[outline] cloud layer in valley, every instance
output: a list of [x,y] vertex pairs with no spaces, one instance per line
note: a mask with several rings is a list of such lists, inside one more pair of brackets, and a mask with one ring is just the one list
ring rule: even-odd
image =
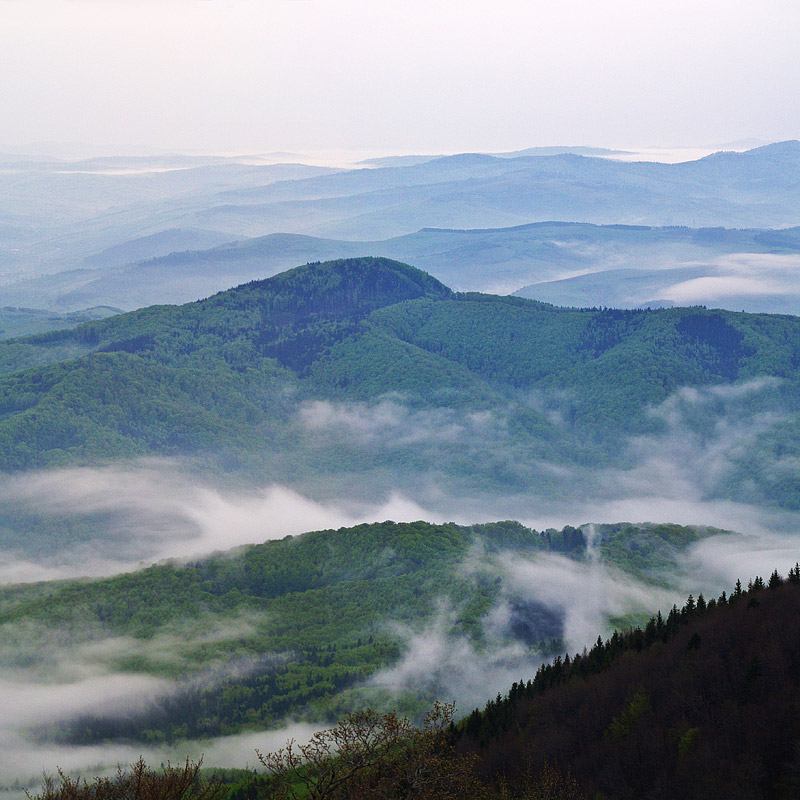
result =
[[[313,529],[332,528],[381,519],[474,522],[514,518],[537,529],[592,522],[643,521],[703,524],[740,532],[706,538],[682,555],[680,568],[667,577],[674,589],[657,588],[618,574],[595,557],[581,563],[550,553],[524,559],[474,552],[461,569],[468,576],[488,569],[501,582],[499,600],[483,619],[483,647],[458,628],[458,610],[444,602],[432,622],[419,626],[384,622],[406,645],[399,663],[373,677],[366,688],[397,694],[427,686],[433,695],[451,696],[465,712],[515,681],[532,676],[543,654],[514,633],[520,621],[563,641],[566,650],[579,651],[607,627],[609,618],[670,607],[690,592],[711,594],[778,567],[783,574],[799,557],[800,514],[724,493],[736,475],[740,460],[791,414],[784,384],[768,378],[730,385],[679,391],[651,411],[652,433],[622,442],[625,464],[594,471],[555,462],[539,466],[573,491],[561,496],[550,496],[547,484],[477,496],[460,495],[434,480],[435,471],[418,476],[421,492],[374,491],[372,503],[345,497],[320,500],[289,486],[271,485],[260,489],[230,488],[199,478],[178,462],[150,461],[102,467],[57,470],[7,477],[0,488],[0,504],[52,521],[96,521],[89,534],[74,541],[52,538],[40,549],[9,548],[9,530],[1,576],[7,581],[108,573],[167,557],[182,558]],[[43,766],[82,767],[135,760],[141,747],[71,748],[29,739],[28,725],[74,718],[89,710],[128,713],[179,686],[158,678],[115,672],[114,664],[138,655],[169,669],[168,656],[179,652],[185,631],[168,627],[147,642],[88,631],[80,643],[53,633],[49,640],[21,625],[0,630],[5,645],[0,656],[0,695],[9,698],[0,733],[0,774],[11,776],[36,775]],[[373,404],[313,403],[302,408],[299,421],[308,434],[387,452],[425,447],[430,457],[485,440],[501,443],[490,451],[496,461],[520,459],[520,450],[504,449],[508,427],[508,409],[461,414],[451,409],[419,409],[397,396]],[[192,755],[206,754],[206,763],[254,762],[254,746],[266,749],[282,744],[288,735],[307,735],[313,724],[257,736],[232,737],[189,747]],[[196,619],[192,642],[246,635],[254,621],[243,616],[217,625],[212,619]],[[554,425],[566,425],[557,407],[569,399],[555,397],[538,404]],[[184,755],[153,748],[142,751],[152,763]],[[249,669],[244,662],[210,666],[225,670]],[[25,642],[46,642],[33,653]]]
[[739,253],[719,257],[708,268],[711,275],[687,280],[666,286],[658,291],[658,298],[672,301],[678,305],[704,304],[713,306],[716,301],[726,307],[725,301],[738,297],[752,297],[767,296],[784,297],[787,303],[795,300],[800,294],[800,280],[798,276],[800,257],[791,255]]
[[15,543],[11,534],[6,537],[6,553],[0,553],[0,582],[41,580],[59,577],[106,574],[167,558],[182,558],[313,530],[349,526],[364,521],[390,518],[400,521],[428,518],[430,513],[402,496],[390,495],[366,507],[357,503],[319,503],[285,486],[271,485],[259,490],[228,490],[198,480],[171,462],[152,461],[129,465],[46,471],[8,478],[0,489],[0,502],[8,509],[40,513],[46,519],[77,519],[99,517],[104,523],[80,541],[47,540],[48,548],[26,555],[24,538]]
[[[317,484],[286,485],[270,484],[260,488],[225,485],[197,475],[179,461],[141,461],[124,464],[43,471],[6,476],[0,487],[0,580],[6,582],[113,573],[165,558],[182,558],[317,529],[334,528],[383,519],[476,522],[515,518],[537,528],[590,522],[657,521],[713,525],[749,533],[790,531],[797,521],[791,511],[764,500],[766,482],[779,475],[800,480],[800,465],[785,456],[773,456],[763,440],[792,418],[789,388],[773,378],[699,389],[682,388],[650,412],[652,433],[630,437],[620,444],[615,466],[575,466],[563,458],[547,458],[515,437],[512,407],[465,411],[446,407],[421,408],[396,395],[374,403],[314,402],[300,407],[297,426],[303,441],[321,449]],[[554,430],[568,431],[567,410],[571,398],[555,396],[525,401]],[[368,459],[345,480],[325,465],[325,458],[341,463],[342,454],[365,454]],[[494,483],[482,485],[483,473],[494,475]]]

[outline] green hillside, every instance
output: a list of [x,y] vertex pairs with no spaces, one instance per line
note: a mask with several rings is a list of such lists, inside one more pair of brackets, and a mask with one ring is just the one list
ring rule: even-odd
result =
[[[81,742],[123,738],[154,741],[217,735],[277,725],[286,717],[330,718],[365,703],[400,704],[414,713],[448,689],[449,676],[429,674],[429,684],[389,695],[365,684],[370,675],[397,662],[409,646],[402,624],[420,633],[447,609],[446,635],[491,658],[492,651],[515,642],[523,647],[514,658],[526,664],[564,648],[564,614],[554,593],[548,602],[535,601],[506,580],[508,553],[520,564],[550,553],[584,564],[589,559],[586,530],[572,527],[538,532],[513,521],[470,526],[386,522],[304,534],[207,557],[186,564],[166,563],[105,579],[0,587],[0,634],[4,640],[0,664],[11,675],[15,670],[46,677],[55,662],[79,660],[89,669],[149,675],[177,681],[177,686],[137,715],[103,717],[103,710],[45,733]],[[721,531],[677,525],[598,525],[595,559],[624,571],[646,590],[667,586],[688,546]],[[508,606],[510,616],[500,629],[491,612],[498,604]],[[648,612],[648,608],[630,607],[632,613]]]
[[[651,411],[682,387],[715,387],[769,378],[741,394],[740,413],[766,421],[753,447],[736,458],[747,458],[748,490],[756,498],[797,508],[800,499],[788,457],[800,450],[797,391],[800,372],[800,318],[749,314],[695,308],[629,311],[602,309],[566,310],[523,299],[479,294],[455,294],[424,272],[388,259],[362,258],[308,265],[182,306],[156,306],[63,331],[0,343],[0,462],[8,469],[84,463],[147,454],[224,458],[244,469],[277,470],[298,479],[342,468],[357,472],[382,466],[414,472],[435,469],[484,486],[500,481],[521,489],[548,479],[535,471],[541,461],[592,466],[625,462],[624,436],[664,433],[668,422]],[[462,433],[447,440],[435,419],[433,435],[406,436],[399,421],[386,442],[366,431],[376,406],[387,402],[401,409],[410,427],[430,412],[447,416]],[[309,423],[308,402],[344,403],[360,419],[360,435],[341,428],[341,413]],[[785,471],[777,475],[767,462],[782,457]],[[734,467],[729,480],[742,485]]]
[[96,319],[101,319],[119,313],[119,309],[106,306],[100,306],[63,314],[36,309],[5,306],[0,309],[0,339],[16,338],[43,333],[56,329],[71,328],[88,321]]
[[38,799],[116,797],[144,784],[152,797],[174,797],[175,777],[185,774],[186,797],[269,798],[440,798],[467,797],[479,800],[620,800],[729,797],[794,800],[800,788],[800,733],[796,712],[800,690],[800,628],[784,624],[800,612],[800,565],[795,564],[785,579],[775,569],[767,581],[759,576],[711,599],[690,594],[684,605],[650,617],[644,625],[617,630],[588,649],[544,664],[462,720],[453,724],[453,705],[435,702],[420,728],[394,712],[361,711],[343,717],[336,725],[317,733],[308,748],[302,740],[272,753],[257,750],[259,768],[200,770],[196,763],[150,770],[142,759],[114,778],[82,783],[61,770]]

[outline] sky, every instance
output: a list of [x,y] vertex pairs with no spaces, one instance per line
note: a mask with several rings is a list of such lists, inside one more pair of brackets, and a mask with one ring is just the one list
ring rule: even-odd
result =
[[500,151],[539,145],[583,144],[614,147],[715,146],[751,138],[768,141],[800,137],[800,49],[796,45],[800,8],[798,0],[702,0],[606,0],[547,0],[102,0],[0,0],[0,146],[19,147],[38,142],[83,142],[97,147],[227,153],[340,149],[386,153],[413,152]]

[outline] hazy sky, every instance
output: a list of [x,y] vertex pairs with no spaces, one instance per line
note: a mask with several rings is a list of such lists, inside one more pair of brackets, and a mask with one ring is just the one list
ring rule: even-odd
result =
[[800,2],[796,0],[673,0],[561,0],[261,0],[0,0],[0,146],[51,140],[219,151],[259,151],[340,148],[425,152],[510,149],[545,144],[591,144],[613,146],[713,145],[751,137],[769,140],[800,138]]

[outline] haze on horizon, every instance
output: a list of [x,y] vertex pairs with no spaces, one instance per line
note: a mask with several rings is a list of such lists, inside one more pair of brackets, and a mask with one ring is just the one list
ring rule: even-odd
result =
[[627,0],[601,4],[575,0],[557,5],[503,0],[448,0],[394,4],[349,0],[143,0],[0,0],[0,73],[3,89],[1,150],[40,143],[82,142],[88,150],[234,152],[357,150],[364,153],[498,151],[541,145],[594,145],[625,148],[692,146],[713,148],[741,140],[773,141],[800,137],[800,105],[796,102],[800,55],[796,45],[800,6],[792,0],[766,0],[758,8],[741,0],[698,4],[680,0],[643,5]]

